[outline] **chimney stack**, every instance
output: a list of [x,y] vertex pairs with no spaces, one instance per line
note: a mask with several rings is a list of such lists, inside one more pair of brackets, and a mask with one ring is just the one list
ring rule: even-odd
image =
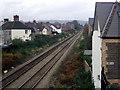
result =
[[14,17],[14,21],[19,21],[19,16],[18,15],[14,15],[13,19]]
[[36,20],[33,20],[33,23],[36,23]]
[[8,17],[7,19],[6,17],[4,20],[4,23],[9,21]]

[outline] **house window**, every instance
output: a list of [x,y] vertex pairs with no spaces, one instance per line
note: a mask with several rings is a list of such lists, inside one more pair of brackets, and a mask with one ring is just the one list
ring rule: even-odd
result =
[[107,62],[107,65],[114,65],[114,62]]
[[25,30],[25,34],[28,34],[28,30]]

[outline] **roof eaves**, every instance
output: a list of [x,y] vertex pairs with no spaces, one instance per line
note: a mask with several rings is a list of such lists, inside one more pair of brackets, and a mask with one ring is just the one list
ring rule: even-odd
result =
[[110,3],[116,3],[114,2],[95,2],[98,3],[105,3],[103,4]]

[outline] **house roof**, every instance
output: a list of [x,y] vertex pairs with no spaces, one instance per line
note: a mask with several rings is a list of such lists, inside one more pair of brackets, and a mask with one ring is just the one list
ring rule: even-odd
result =
[[24,24],[26,25],[31,28],[32,28],[33,31],[37,31],[35,30],[39,29],[39,31],[42,31],[44,27],[42,24],[43,23],[37,22],[39,23],[33,22],[28,22]]
[[25,25],[27,25],[27,26],[32,28],[35,27],[34,23],[30,22],[26,22]]
[[49,25],[44,23],[43,25],[45,29],[46,28],[48,30],[52,30],[52,29]]
[[26,25],[26,26],[30,28],[34,31],[35,31],[34,28],[34,24],[30,22],[28,22],[24,24]]
[[[98,30],[98,26],[97,28],[98,24],[98,20],[99,22],[101,34],[101,37],[104,37],[102,38],[107,37],[120,37],[120,17],[118,16],[118,12],[120,12],[120,3],[108,2],[97,2],[96,4],[95,11],[95,15],[94,19],[95,17],[94,22],[94,30]],[[111,23],[107,33],[106,36],[103,36],[102,33],[104,29],[106,21],[107,21],[108,17],[109,16],[111,11],[114,4],[117,4],[117,8],[116,9],[114,17],[113,15],[112,23]]]
[[37,25],[40,30],[41,31],[42,31],[44,27],[41,22],[38,22]]
[[50,24],[53,25],[56,29],[60,29],[61,28],[61,24],[56,23],[54,24]]
[[31,28],[26,26],[26,25],[19,21],[15,21],[11,22],[7,22],[2,25],[2,30],[15,29],[31,29]]

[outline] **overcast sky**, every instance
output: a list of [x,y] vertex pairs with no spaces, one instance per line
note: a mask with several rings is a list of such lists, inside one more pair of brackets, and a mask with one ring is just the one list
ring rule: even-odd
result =
[[10,18],[8,19],[13,20],[13,15],[17,15],[16,14],[20,16],[20,20],[27,21],[31,21],[35,19],[36,20],[76,20],[84,20],[84,21],[88,20],[89,17],[93,17],[94,16],[95,2],[100,2],[104,1],[107,2],[116,1],[114,0],[0,0],[0,21],[4,18]]

